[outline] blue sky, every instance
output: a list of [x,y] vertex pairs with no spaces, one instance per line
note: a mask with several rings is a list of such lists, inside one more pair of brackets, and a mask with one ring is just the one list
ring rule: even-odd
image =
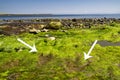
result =
[[105,14],[110,13],[120,13],[120,0],[0,0],[0,13],[13,14],[95,14],[97,13],[102,14],[107,13]]

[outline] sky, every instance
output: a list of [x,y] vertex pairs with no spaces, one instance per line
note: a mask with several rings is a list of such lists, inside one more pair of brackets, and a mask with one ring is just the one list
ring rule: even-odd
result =
[[120,13],[120,0],[0,0],[0,14],[109,14]]

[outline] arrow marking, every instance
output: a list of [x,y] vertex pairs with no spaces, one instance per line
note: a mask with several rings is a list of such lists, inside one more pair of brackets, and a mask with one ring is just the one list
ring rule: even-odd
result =
[[91,55],[90,57],[90,54],[97,42],[97,40],[95,40],[95,41],[88,52],[88,53],[87,55],[84,51],[84,59],[86,60],[92,57]]
[[35,45],[34,43],[33,47],[26,43],[22,40],[19,38],[17,38],[17,40],[31,49],[30,52],[37,52],[37,50],[35,46]]

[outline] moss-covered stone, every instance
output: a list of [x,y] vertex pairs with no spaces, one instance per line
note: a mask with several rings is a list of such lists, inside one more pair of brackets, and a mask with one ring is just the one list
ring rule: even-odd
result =
[[52,29],[60,29],[62,27],[62,23],[60,22],[51,22],[49,23],[47,28]]

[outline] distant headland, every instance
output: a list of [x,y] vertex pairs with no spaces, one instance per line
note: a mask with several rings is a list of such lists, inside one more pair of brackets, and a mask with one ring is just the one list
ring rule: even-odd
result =
[[54,14],[52,14],[0,14],[0,16],[50,16]]

